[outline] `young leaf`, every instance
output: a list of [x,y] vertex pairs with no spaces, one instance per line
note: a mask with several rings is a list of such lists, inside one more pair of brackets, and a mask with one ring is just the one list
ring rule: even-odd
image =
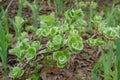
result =
[[90,5],[90,6],[92,9],[96,9],[97,7],[97,3],[93,1],[92,1]]
[[94,45],[98,46],[102,46],[105,42],[101,39],[97,38],[99,39],[91,39],[87,40],[87,43],[91,46],[96,46]]
[[26,51],[22,50],[21,51],[16,53],[17,57],[17,60],[20,61],[24,60],[25,58],[25,52]]
[[22,17],[16,16],[15,17],[15,24],[17,28],[18,32],[20,32],[22,28],[22,23],[23,25],[24,19]]
[[82,38],[75,35],[76,36],[69,36],[68,42],[68,46],[71,51],[77,54],[78,53],[83,49],[83,45]]
[[36,48],[34,49],[39,50],[41,47],[41,45],[39,41],[34,41],[31,43],[31,47]]
[[64,50],[62,51],[54,52],[53,57],[53,59],[57,61],[57,65],[59,68],[63,68],[67,63],[69,58],[70,58],[70,54],[68,50]]
[[50,41],[48,41],[46,45],[48,51],[56,50],[55,49],[55,48],[52,42]]
[[27,49],[26,54],[25,56],[27,60],[30,60],[36,57],[36,49],[32,47],[31,47]]
[[52,42],[55,47],[57,47],[58,45],[58,47],[62,45],[63,45],[63,37],[61,35],[57,35],[53,37]]
[[98,15],[95,15],[93,19],[94,22],[96,23],[100,23],[102,21],[102,17]]
[[88,6],[87,5],[85,2],[82,1],[78,3],[80,4],[78,5],[80,8],[84,8]]
[[66,66],[67,63],[62,64],[59,62],[57,62],[57,66],[58,68],[62,68]]
[[17,78],[22,76],[24,74],[24,70],[22,70],[18,67],[14,67],[12,71],[9,73],[9,77],[13,78]]
[[51,15],[44,15],[40,16],[41,23],[45,23],[49,26],[51,26],[56,25],[56,21],[55,18],[54,13],[49,14]]
[[117,31],[116,32],[115,28],[114,28],[108,27],[110,28],[106,28],[103,32],[104,36],[109,39],[115,39],[119,37],[119,35]]

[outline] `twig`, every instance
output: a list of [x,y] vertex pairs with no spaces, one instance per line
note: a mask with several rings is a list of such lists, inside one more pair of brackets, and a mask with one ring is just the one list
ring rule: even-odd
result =
[[[93,34],[95,35],[92,35],[89,39],[95,38],[94,37],[98,34]],[[83,41],[84,43],[87,42],[88,38],[87,40]]]
[[44,50],[39,51],[37,55],[43,54],[46,53],[46,49],[42,49]]
[[97,55],[98,57],[101,51],[101,47],[99,46],[98,48]]

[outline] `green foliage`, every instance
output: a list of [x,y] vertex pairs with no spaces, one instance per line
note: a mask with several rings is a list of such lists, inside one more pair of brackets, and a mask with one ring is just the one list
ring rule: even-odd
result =
[[117,50],[116,53],[116,67],[117,71],[116,69],[117,75],[116,77],[118,78],[115,80],[119,80],[120,78],[120,63],[119,65],[120,61],[120,41],[119,37],[116,41]]
[[70,58],[70,54],[68,50],[64,50],[62,51],[54,52],[53,55],[53,59],[57,61],[57,66],[60,68],[64,68],[62,67],[66,66],[67,63],[69,58]]
[[103,65],[104,77],[105,80],[114,80],[111,78],[112,74],[113,74],[111,69],[112,65],[112,60],[113,52],[113,48],[110,47],[110,50],[107,57],[104,53],[102,56],[103,58],[103,63],[102,61]]
[[[24,4],[25,4],[29,7],[30,7],[33,13],[33,25],[30,25],[25,28],[27,32],[23,32],[22,27],[23,23],[25,23],[25,20],[21,17],[17,16],[15,17],[15,21],[11,20],[13,24],[16,33],[17,39],[16,43],[14,48],[9,51],[17,56],[17,60],[22,62],[23,60],[28,61],[30,61],[33,65],[35,64],[31,62],[37,58],[37,55],[42,54],[41,52],[45,53],[44,59],[43,60],[43,64],[47,64],[44,66],[50,67],[54,67],[54,59],[57,63],[58,68],[64,68],[68,63],[70,58],[72,57],[71,54],[72,53],[78,54],[81,53],[84,48],[85,45],[85,48],[87,43],[90,47],[97,49],[95,48],[97,47],[101,49],[99,53],[101,54],[100,58],[98,62],[94,67],[92,74],[95,80],[99,80],[99,76],[100,76],[106,80],[117,80],[117,78],[119,74],[119,68],[119,60],[117,56],[119,56],[119,41],[117,41],[116,45],[108,46],[109,40],[115,41],[116,39],[120,37],[119,32],[120,34],[120,28],[118,24],[117,23],[118,17],[116,20],[116,18],[119,14],[119,9],[115,9],[113,4],[111,11],[104,11],[104,10],[99,13],[96,9],[97,7],[97,3],[93,2],[84,2],[76,3],[78,9],[69,9],[63,13],[62,12],[62,2],[63,1],[59,0],[54,1],[56,2],[57,10],[58,14],[64,14],[64,19],[63,17],[60,21],[57,17],[56,19],[54,12],[49,15],[40,15],[40,18],[38,14],[40,10],[40,5],[36,4],[36,0],[32,3],[30,3],[26,0],[25,0]],[[18,72],[16,72],[13,68],[13,72],[9,75],[13,78],[20,77],[25,72],[18,68],[14,68],[18,70]],[[3,37],[5,36],[6,38],[7,39],[13,37],[9,34],[5,35],[5,34],[0,34],[2,38]],[[34,74],[30,79],[38,79],[38,75]],[[45,47],[45,52],[40,50],[42,46]],[[40,22],[40,26],[38,29],[37,27],[38,19]],[[1,53],[4,48],[0,46],[0,49]],[[111,50],[105,50],[102,48],[107,48],[106,47]],[[117,10],[117,13],[114,13],[115,10]],[[116,50],[117,48],[117,50],[116,54],[114,54]],[[116,60],[112,61],[114,57],[115,59]],[[110,69],[113,67],[115,70]],[[2,42],[1,40],[1,44],[4,46]],[[31,39],[31,36],[28,35],[33,35]],[[107,13],[107,15],[103,14]],[[3,40],[5,41],[4,37]],[[111,15],[115,14],[114,15],[114,16]],[[113,21],[113,23],[110,22]],[[115,20],[110,20],[113,19]]]
[[81,8],[86,8],[87,6],[88,5],[84,2],[83,1],[79,2],[78,6]]
[[35,27],[31,26],[27,26],[26,29],[29,33],[30,32],[35,33],[36,29]]
[[8,45],[7,44],[6,37],[4,36],[6,36],[1,23],[0,24],[0,57],[2,61],[2,64],[6,73],[7,73],[7,51]]
[[50,26],[52,26],[55,25],[53,26],[58,25],[58,21],[56,21],[55,15],[56,14],[52,13],[49,15],[44,15],[40,16],[40,19],[41,27]]
[[96,23],[100,23],[102,21],[102,17],[100,15],[96,15],[93,17],[93,21]]
[[31,47],[27,49],[25,56],[27,60],[30,60],[36,57],[36,49],[32,47]]
[[14,22],[11,18],[10,21],[13,25],[16,35],[16,37],[19,37],[20,33],[21,33],[23,28],[22,28],[24,21],[25,20],[21,17],[17,16],[16,15],[15,20]]
[[93,9],[96,9],[97,7],[97,3],[93,1],[90,3],[90,7]]
[[37,24],[39,12],[41,9],[41,5],[36,3],[36,0],[34,0],[33,4],[30,3],[26,0],[25,0],[24,4],[28,6],[28,8],[29,6],[32,11],[33,15],[33,25],[36,29],[37,28]]
[[[8,15],[6,14],[3,19],[3,22],[2,23],[4,27],[6,33],[9,34],[9,30],[8,21]],[[2,13],[5,14],[5,12]]]
[[17,16],[21,16],[20,17],[22,16],[22,12],[23,4],[24,0],[19,0],[19,6]]
[[41,45],[39,41],[30,41],[32,42],[28,41],[28,37],[27,39],[28,35],[26,32],[24,32],[20,34],[22,35],[19,37],[18,36],[18,40],[16,44],[16,47],[10,50],[11,53],[15,53],[16,57],[17,55],[17,60],[20,61],[24,60],[26,58],[28,60],[30,60],[36,58],[36,54],[37,56],[36,51],[38,51],[41,47]]
[[107,39],[117,39],[119,37],[119,33],[120,27],[119,26],[117,27],[108,27],[104,26],[104,23],[102,27],[102,24],[101,27],[100,25],[98,29],[100,33],[104,35]]
[[62,16],[63,12],[63,1],[61,0],[54,0],[54,2],[56,6],[56,11],[57,15]]
[[39,41],[34,41],[32,42],[31,43],[31,47],[36,48],[34,49],[39,50],[41,47],[41,45]]
[[[108,54],[104,54],[106,53],[102,50],[102,53],[98,62],[98,64],[97,62],[93,69],[93,74],[94,78],[96,73],[97,74],[101,75],[102,73],[102,78],[103,76],[104,80],[118,80],[118,76],[117,75],[118,73],[116,69],[118,69],[116,67],[116,59],[113,60],[113,45],[109,45],[111,44],[107,45],[107,46],[109,49]],[[113,70],[112,71],[113,66],[115,69]],[[113,63],[114,61],[115,63]]]
[[14,67],[12,71],[9,73],[9,77],[13,78],[17,78],[22,76],[24,74],[24,70],[23,70],[18,67]]
[[77,54],[78,53],[83,49],[83,45],[82,38],[81,38],[76,35],[72,35],[74,36],[69,36],[68,42],[68,46],[71,51]]
[[106,44],[105,43],[103,40],[98,38],[99,39],[91,39],[87,40],[87,43],[91,46],[96,46],[94,45],[99,46]]
[[51,55],[46,54],[44,58],[43,63],[45,67],[54,67],[54,65],[53,56]]
[[76,21],[81,18],[81,20],[84,16],[84,14],[82,10],[80,9],[78,10],[73,11],[75,10],[68,10],[65,12],[66,22],[66,23],[71,24],[75,22]]
[[46,44],[48,51],[51,51],[56,50],[63,46],[63,37],[61,35],[57,35],[53,37],[52,41],[50,41]]

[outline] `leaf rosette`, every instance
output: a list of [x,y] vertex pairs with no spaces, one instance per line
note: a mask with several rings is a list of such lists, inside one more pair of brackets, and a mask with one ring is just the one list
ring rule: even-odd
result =
[[24,70],[23,70],[18,67],[14,67],[12,71],[9,73],[9,77],[13,78],[17,78],[22,76],[24,74]]
[[82,50],[84,46],[83,45],[82,38],[78,36],[74,35],[75,36],[69,36],[68,42],[68,46],[71,51],[77,54]]
[[63,51],[54,52],[53,55],[53,59],[57,61],[57,66],[60,68],[64,68],[62,67],[66,66],[67,63],[69,58],[70,58],[70,54],[68,50],[65,50]]

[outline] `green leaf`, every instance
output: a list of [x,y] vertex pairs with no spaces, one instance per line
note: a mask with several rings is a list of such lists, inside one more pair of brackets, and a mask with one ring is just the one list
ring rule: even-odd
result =
[[26,32],[22,32],[18,38],[19,41],[23,41],[24,40],[28,37],[28,33]]
[[9,34],[11,33],[7,34],[6,35],[6,40],[10,41],[12,39],[13,35],[14,34]]
[[41,27],[39,30],[38,28],[35,34],[39,37],[43,34],[41,33],[42,31]]
[[102,39],[98,38],[96,39],[88,39],[87,41],[88,45],[93,46],[97,45],[95,46],[101,46],[105,44],[105,43]]
[[87,4],[85,2],[81,1],[80,1],[78,6],[81,8],[83,8],[87,7]]
[[27,25],[26,30],[33,33],[36,31],[36,28],[32,26],[28,26]]
[[65,14],[66,16],[66,18],[71,19],[74,17],[74,11],[72,10],[67,10]]
[[31,43],[31,47],[36,48],[34,49],[39,50],[41,47],[41,45],[39,41],[34,41]]
[[75,13],[75,18],[78,19],[79,18],[83,18],[84,16],[84,14],[82,10],[80,9],[76,10],[75,9],[74,15]]
[[54,60],[58,60],[60,56],[64,55],[66,58],[67,59],[71,58],[70,57],[70,54],[68,50],[64,50],[62,51],[54,52],[53,54],[53,58]]
[[55,35],[52,40],[53,41],[48,41],[47,45],[46,43],[47,49],[49,51],[56,50],[60,48],[62,45],[63,47],[63,37],[60,35]]
[[61,55],[60,57],[59,55],[58,62],[61,64],[65,64],[67,61],[67,57],[65,55]]
[[58,16],[62,16],[63,12],[63,1],[61,0],[54,0],[56,7],[57,14]]
[[9,77],[13,78],[17,78],[22,76],[24,74],[24,70],[22,70],[18,67],[14,67],[12,71],[9,73]]
[[46,45],[48,51],[51,51],[56,49],[51,41],[48,41]]
[[63,45],[63,37],[61,35],[57,35],[53,37],[52,42],[54,46],[58,46],[59,44],[59,46]]
[[93,39],[89,39],[88,41],[87,39],[87,43],[91,46],[95,46],[96,41]]
[[56,22],[55,18],[54,13],[49,14],[51,15],[44,15],[40,16],[41,23],[46,23],[49,27],[51,25],[55,25],[56,23]]
[[21,48],[19,49],[27,49],[29,46],[28,40],[27,39],[23,39],[25,40],[19,41],[16,43],[16,46]]
[[21,51],[16,53],[17,57],[17,60],[20,61],[24,60],[25,58],[25,52],[26,51],[22,50]]
[[20,30],[21,32],[23,21],[24,23],[24,19],[22,17],[16,16],[15,17],[15,24],[19,32]]
[[94,22],[96,23],[100,23],[102,21],[102,17],[99,15],[95,15],[93,19]]
[[101,46],[105,44],[105,42],[101,39],[96,39],[96,43],[94,43],[98,46]]
[[120,39],[119,37],[116,41],[117,50],[116,51],[116,63],[117,71],[118,79],[120,79]]
[[71,56],[70,55],[70,52],[67,50],[64,50],[62,51],[63,53],[66,57],[68,60]]
[[108,27],[103,31],[104,36],[109,39],[115,39],[119,37],[119,35],[117,31],[114,29],[116,28]]
[[53,58],[54,60],[58,60],[58,59],[62,54],[63,56],[62,52],[58,51],[60,52],[54,52],[53,54]]
[[57,61],[57,66],[58,68],[62,68],[66,66],[67,63],[63,64],[61,64],[58,62]]
[[22,25],[24,21],[25,20],[21,17],[17,16],[15,16],[15,21],[17,25]]
[[57,61],[57,65],[59,68],[63,68],[67,63],[69,58],[70,58],[70,54],[68,50],[64,50],[62,51],[54,52],[53,55],[53,59]]
[[32,47],[31,47],[27,49],[25,56],[27,60],[30,60],[36,57],[36,49]]
[[92,1],[90,5],[90,6],[92,9],[96,9],[97,7],[97,3],[93,1]]
[[52,37],[56,35],[58,31],[58,27],[51,27],[50,30],[50,36]]
[[18,47],[14,47],[14,48],[10,50],[10,53],[16,53],[20,52],[20,47],[16,46]]
[[45,37],[47,37],[50,33],[50,29],[47,27],[43,28],[41,28],[41,35]]
[[75,36],[69,36],[68,42],[68,46],[71,51],[77,54],[78,53],[83,49],[83,45],[82,38],[77,36],[78,35],[73,35]]
[[7,50],[8,46],[6,40],[6,36],[1,23],[0,21],[0,57],[2,61],[2,64],[6,73],[7,73]]

